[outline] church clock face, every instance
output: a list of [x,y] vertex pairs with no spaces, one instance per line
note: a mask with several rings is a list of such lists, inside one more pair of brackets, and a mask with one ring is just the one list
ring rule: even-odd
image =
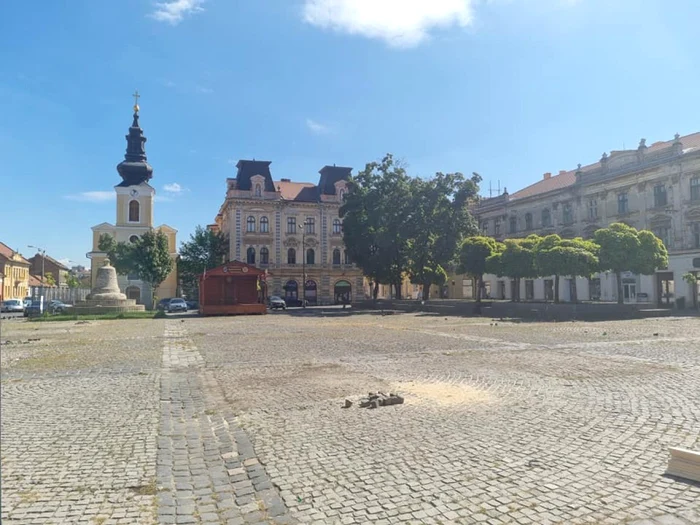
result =
[[133,198],[134,197],[138,196],[138,191],[134,189],[132,190],[131,190],[130,194]]

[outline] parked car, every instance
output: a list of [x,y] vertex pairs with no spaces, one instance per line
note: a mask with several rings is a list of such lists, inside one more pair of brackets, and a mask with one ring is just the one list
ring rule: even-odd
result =
[[68,309],[72,307],[72,305],[68,305],[59,300],[51,300],[47,306],[47,311],[52,314],[56,314],[67,313]]
[[23,300],[23,304],[24,308],[25,308],[31,305],[32,303],[32,299],[31,297],[27,297]]
[[157,305],[157,309],[160,310],[166,310],[172,298],[165,298],[158,301]]
[[9,312],[7,313],[16,312],[24,312],[24,306],[22,301],[14,299],[9,299],[11,300],[6,300],[2,302],[2,306],[0,309],[3,312]]
[[41,316],[44,311],[44,305],[41,300],[32,300],[31,304],[28,307],[24,308],[24,317],[28,317]]
[[[304,304],[302,304],[302,300],[297,298],[286,298],[285,301],[287,306],[294,307],[300,307]],[[306,304],[308,307],[308,300],[306,300]]]
[[271,296],[268,300],[268,305],[271,310],[281,309],[285,311],[287,306],[285,300],[278,296]]
[[189,311],[190,310],[197,310],[199,309],[199,305],[198,301],[194,301],[190,300],[191,301],[186,301],[186,303]]
[[172,298],[169,302],[166,310],[170,313],[179,311],[186,312],[188,308],[186,303],[184,299],[180,298]]

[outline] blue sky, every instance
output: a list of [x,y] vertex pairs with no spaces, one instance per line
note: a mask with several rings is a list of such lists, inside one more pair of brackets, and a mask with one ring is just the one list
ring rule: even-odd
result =
[[111,188],[121,181],[114,166],[123,159],[134,89],[140,90],[141,120],[159,199],[155,211],[156,221],[178,228],[180,240],[186,240],[197,224],[210,224],[223,199],[226,177],[234,176],[237,158],[271,159],[273,177],[316,182],[321,166],[334,163],[358,168],[390,151],[406,161],[412,174],[426,176],[438,171],[476,172],[513,192],[549,173],[596,161],[605,150],[635,147],[642,136],[651,143],[700,130],[697,99],[700,82],[697,29],[700,7],[698,0],[368,0],[140,0],[51,2],[5,2],[0,20],[0,185],[2,208],[0,240],[30,256],[29,244],[42,246],[54,257],[85,264],[93,225],[116,220]]

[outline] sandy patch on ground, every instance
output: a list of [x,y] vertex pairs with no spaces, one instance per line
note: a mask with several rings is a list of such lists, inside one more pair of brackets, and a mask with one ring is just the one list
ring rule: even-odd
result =
[[407,382],[395,383],[392,385],[395,391],[406,397],[406,401],[412,403],[419,403],[423,402],[436,403],[442,405],[452,405],[487,402],[490,398],[487,392],[465,385],[438,382],[438,383],[413,382]]

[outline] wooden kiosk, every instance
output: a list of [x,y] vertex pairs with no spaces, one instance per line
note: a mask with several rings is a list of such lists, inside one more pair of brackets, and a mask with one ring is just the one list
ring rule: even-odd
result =
[[199,277],[199,312],[203,315],[231,315],[254,314],[265,314],[267,310],[265,302],[265,271],[238,261],[231,261],[223,265],[207,271]]

